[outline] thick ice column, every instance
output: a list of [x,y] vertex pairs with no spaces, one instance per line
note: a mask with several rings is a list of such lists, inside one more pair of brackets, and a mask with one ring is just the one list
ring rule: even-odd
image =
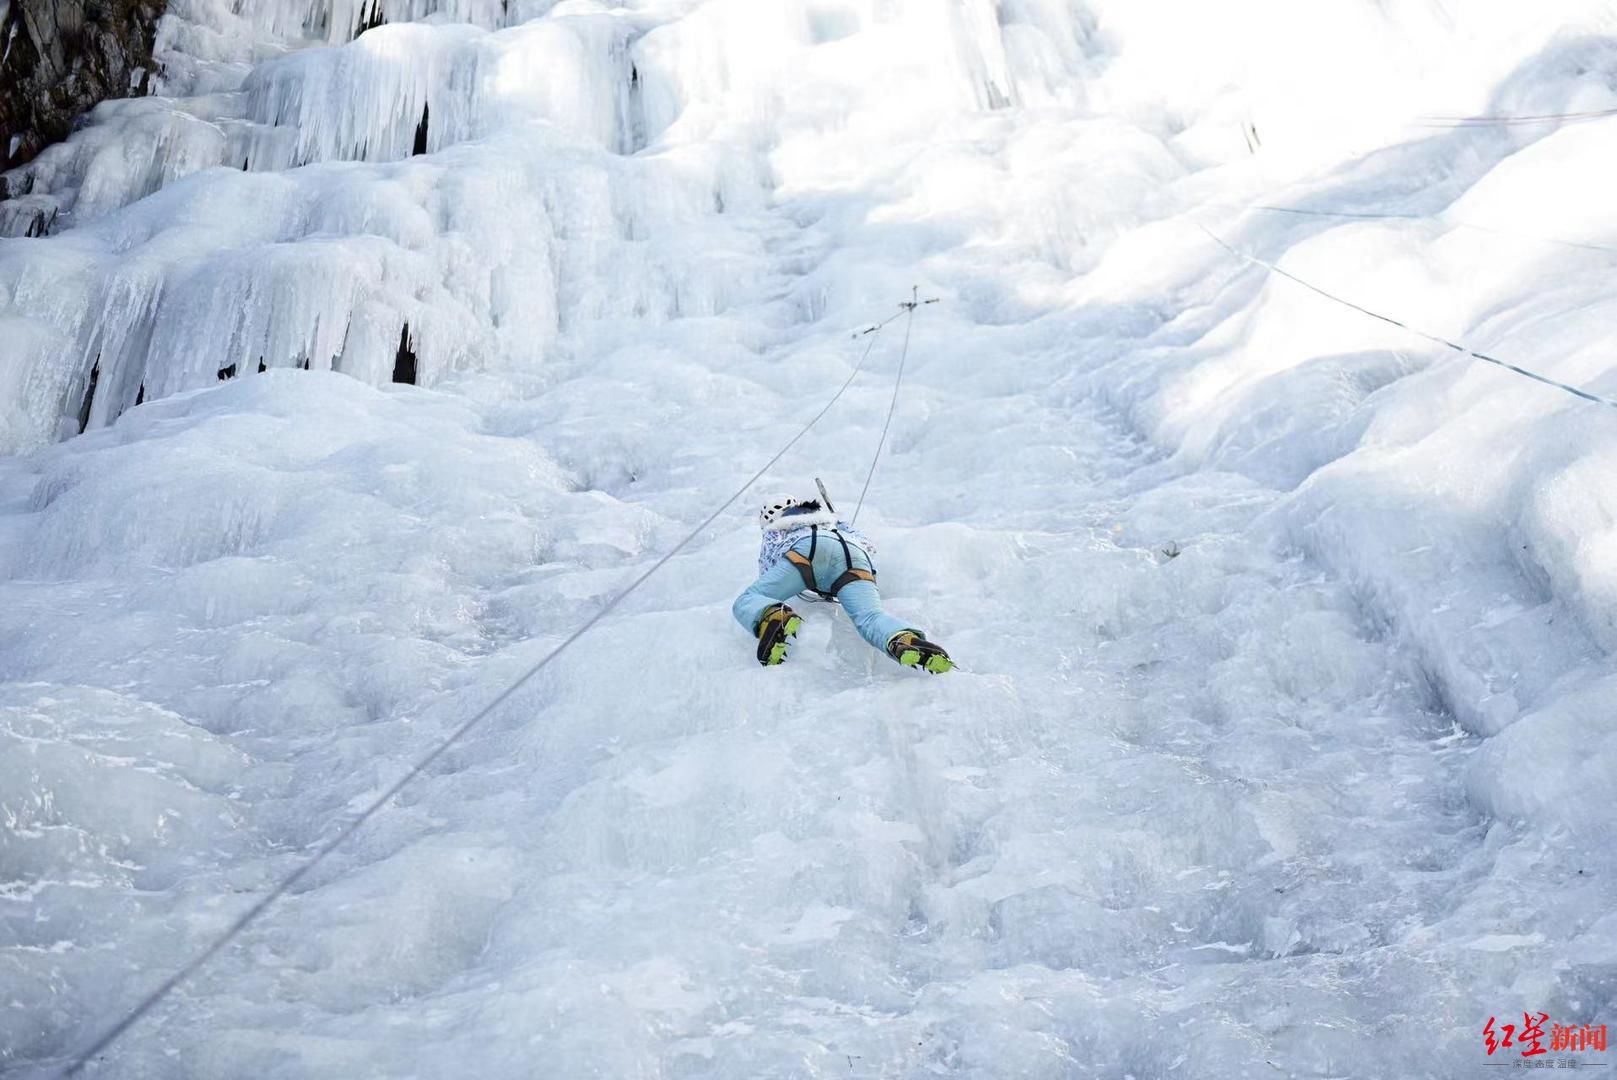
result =
[[[582,16],[543,21],[494,35],[469,27],[410,24],[379,27],[345,47],[304,52],[261,66],[245,81],[247,119],[262,127],[250,135],[253,151],[284,155],[290,147],[290,164],[332,160],[398,160],[417,152],[430,152],[516,124],[542,120],[575,137],[615,151],[633,150],[635,119],[628,104],[634,83],[626,44],[633,27],[625,20],[608,16]],[[288,141],[269,134],[282,129],[292,133]]]
[[424,108],[432,97],[437,126],[428,125],[427,150],[436,149],[448,141],[443,134],[465,116],[474,79],[451,79],[455,64],[471,62],[470,44],[482,34],[473,28],[403,25],[378,28],[345,47],[304,52],[260,67],[245,82],[246,118],[265,126],[293,131],[291,164],[343,159],[396,160],[411,154]]

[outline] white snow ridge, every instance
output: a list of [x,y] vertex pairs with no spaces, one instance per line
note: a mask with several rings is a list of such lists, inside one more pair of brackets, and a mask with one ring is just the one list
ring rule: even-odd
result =
[[[852,502],[887,416],[905,323],[882,330],[851,387],[747,496],[443,754],[215,956],[85,1064],[81,1076],[126,1078],[1477,1078],[1509,1064],[1617,1062],[1551,1033],[1617,1022],[1617,410],[1437,345],[1228,252],[1208,237],[1359,307],[1602,398],[1617,398],[1617,16],[1609,1],[1183,0],[173,0],[159,32],[157,94],[100,106],[70,140],[5,178],[0,274],[0,1075],[53,1078],[701,522],[829,401],[896,306],[920,289],[894,421],[864,509],[889,607],[950,649],[962,670],[927,678],[869,650],[833,605],[812,604],[788,662],[762,669],[728,605],[754,573],[756,494],[827,487]],[[1543,1050],[1487,1043],[1524,1016],[1543,1017]]]

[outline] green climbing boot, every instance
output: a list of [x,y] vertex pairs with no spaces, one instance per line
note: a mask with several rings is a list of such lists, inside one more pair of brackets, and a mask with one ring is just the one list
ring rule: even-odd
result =
[[759,663],[765,666],[774,666],[783,662],[788,652],[790,639],[796,635],[802,623],[801,618],[786,604],[777,604],[765,610],[756,630],[759,642],[756,655]]
[[904,666],[919,668],[933,674],[940,674],[953,669],[954,664],[943,648],[924,639],[917,631],[900,631],[887,642],[887,653]]

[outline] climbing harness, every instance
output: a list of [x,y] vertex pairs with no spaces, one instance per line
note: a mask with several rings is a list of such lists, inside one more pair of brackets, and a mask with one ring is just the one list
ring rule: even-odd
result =
[[794,550],[788,550],[785,557],[796,567],[804,580],[806,590],[825,600],[835,600],[838,592],[853,581],[867,581],[873,583],[877,580],[873,572],[854,567],[849,543],[839,530],[833,528],[829,530],[840,542],[844,553],[846,569],[832,584],[828,590],[820,590],[813,569],[813,559],[817,549],[819,525],[811,526],[810,549],[807,557]]

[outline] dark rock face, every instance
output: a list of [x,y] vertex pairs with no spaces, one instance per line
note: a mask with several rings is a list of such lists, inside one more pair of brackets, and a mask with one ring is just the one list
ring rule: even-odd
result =
[[157,24],[167,0],[9,0],[0,0],[0,56],[0,171],[31,161],[44,147],[67,137],[77,119],[102,100],[145,93],[152,66],[152,49]]

